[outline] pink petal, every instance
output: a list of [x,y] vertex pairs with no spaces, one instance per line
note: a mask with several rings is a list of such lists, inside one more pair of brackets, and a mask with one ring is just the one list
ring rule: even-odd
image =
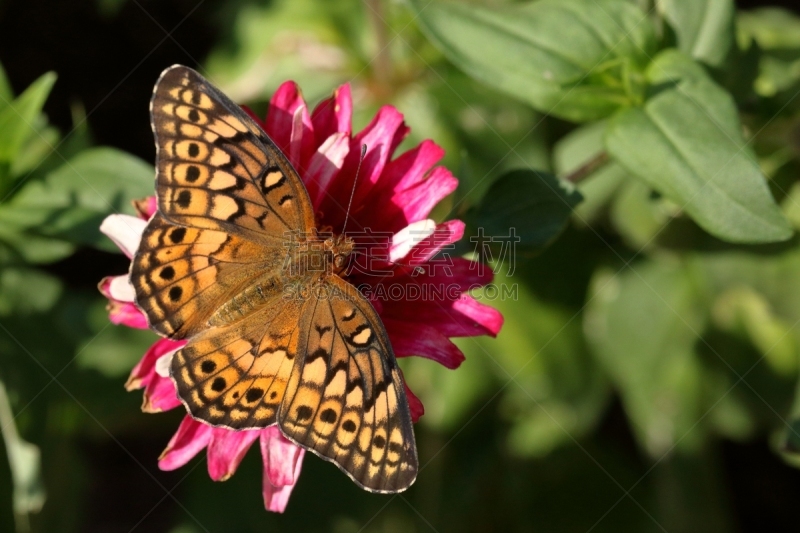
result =
[[150,196],[143,199],[133,201],[133,204],[140,218],[147,221],[154,215],[158,208],[157,198],[154,196]]
[[384,105],[368,126],[352,139],[349,152],[335,185],[335,189],[332,193],[333,198],[323,198],[321,209],[325,216],[324,223],[336,228],[341,227],[345,216],[345,212],[353,182],[361,159],[362,145],[367,145],[367,150],[362,162],[353,199],[353,213],[360,210],[373,211],[384,207],[371,202],[365,205],[370,192],[379,179],[396,146],[397,138],[404,136],[407,129],[403,122],[403,116],[393,107]]
[[262,430],[260,443],[266,474],[273,486],[279,487],[296,483],[299,472],[298,465],[302,460],[305,450],[296,445],[284,437],[276,425]]
[[115,276],[110,278],[110,281],[107,287],[109,298],[121,302],[133,303],[135,299],[135,290],[127,275]]
[[185,345],[185,341],[173,341],[169,339],[159,339],[149,348],[142,358],[133,369],[128,380],[125,385],[126,389],[129,391],[146,386],[156,374],[155,367],[157,360],[164,355]]
[[[421,265],[427,262],[441,251],[454,248],[453,243],[457,242],[463,235],[465,224],[459,220],[452,220],[439,224],[436,228],[430,235],[420,240],[403,259],[403,264],[409,265]],[[448,256],[443,255],[438,259],[443,264],[452,264],[452,259]]]
[[302,175],[304,174],[309,160],[314,150],[314,135],[313,128],[306,104],[296,84],[290,80],[280,86],[271,99],[266,122],[266,132],[276,144],[287,156],[294,167]]
[[318,208],[323,198],[327,194],[333,180],[338,174],[350,149],[350,140],[348,134],[343,132],[338,132],[327,138],[311,158],[308,170],[303,177],[313,205]]
[[[478,302],[465,292],[484,286],[492,280],[493,274],[489,266],[461,258],[453,258],[439,267],[429,268],[423,273],[392,279],[391,283],[403,286],[404,299],[389,298],[382,300],[383,307],[380,313],[382,318],[421,323],[432,326],[448,337],[460,337],[486,335],[496,335],[502,325],[502,316],[496,309]],[[357,281],[370,282],[369,278],[361,277]]]
[[167,471],[174,470],[184,465],[208,445],[211,439],[212,427],[199,422],[186,415],[175,434],[159,458],[158,464],[160,469]]
[[[99,291],[109,300],[107,307],[109,314],[110,321],[115,324],[140,329],[149,329],[145,315],[131,302],[115,299],[114,296],[120,296],[118,287],[119,281],[114,281],[127,278],[127,276],[109,276],[102,279],[98,286]],[[112,283],[114,286],[114,295],[112,295]]]
[[396,191],[406,190],[415,186],[424,181],[428,172],[444,155],[444,150],[431,140],[425,140],[418,146],[405,152],[387,165],[380,183],[381,189]]
[[105,218],[100,227],[100,231],[107,235],[129,258],[132,258],[138,248],[142,234],[147,223],[142,219],[128,215],[120,214],[113,214]]
[[207,451],[208,471],[211,478],[216,481],[224,481],[233,475],[247,451],[260,434],[259,430],[251,430],[235,431],[224,428],[214,428],[211,434],[211,438]]
[[264,466],[263,485],[263,496],[266,509],[275,512],[283,512],[287,506],[290,495],[299,476],[305,451],[287,440],[280,432],[276,425],[261,431],[261,437],[260,444]]
[[272,486],[267,478],[264,477],[262,493],[266,510],[273,512],[283,513],[288,504],[289,498],[294,487],[293,485],[287,485],[279,488]]
[[412,422],[417,423],[424,414],[424,407],[420,399],[413,393],[404,380],[404,386],[409,407],[412,420]]
[[117,325],[122,325],[137,329],[150,329],[146,317],[135,304],[127,302],[119,302],[111,300],[106,307],[109,312],[109,318],[111,322]]
[[398,191],[391,198],[392,205],[399,206],[401,210],[402,216],[397,215],[395,219],[387,227],[394,227],[398,224],[405,222],[418,220],[428,216],[432,209],[443,199],[455,191],[458,185],[458,181],[445,167],[436,167],[425,180],[410,188]]
[[350,86],[349,84],[344,84],[334,91],[333,96],[320,102],[313,111],[311,119],[312,121],[317,145],[321,144],[332,135],[336,133],[344,133],[349,137],[352,130],[351,124],[352,108],[352,100]]
[[460,349],[435,327],[417,322],[384,318],[383,321],[390,338],[395,354],[399,357],[416,355],[431,359],[450,369],[455,369],[463,362],[464,356]]
[[502,314],[496,309],[488,305],[476,301],[474,297],[466,294],[462,294],[459,299],[454,302],[452,307],[454,311],[472,321],[476,328],[481,327],[485,329],[487,334],[494,337],[498,334],[501,329],[504,322]]
[[148,413],[156,413],[166,411],[180,406],[181,404],[176,391],[175,386],[171,379],[167,377],[163,377],[157,374],[153,374],[146,385],[143,400],[142,411]]
[[436,229],[436,223],[430,219],[425,219],[410,224],[393,235],[390,246],[389,257],[389,261],[396,262],[406,257],[411,250],[422,241],[433,235]]

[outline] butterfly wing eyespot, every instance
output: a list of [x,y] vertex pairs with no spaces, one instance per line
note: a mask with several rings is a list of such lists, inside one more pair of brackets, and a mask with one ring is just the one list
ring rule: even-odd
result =
[[306,356],[297,362],[280,409],[279,425],[286,436],[320,456],[335,463],[363,488],[377,492],[399,492],[409,487],[416,478],[418,463],[412,423],[401,376],[385,330],[377,314],[367,300],[351,285],[336,276],[326,276],[314,292],[303,312],[299,353]]

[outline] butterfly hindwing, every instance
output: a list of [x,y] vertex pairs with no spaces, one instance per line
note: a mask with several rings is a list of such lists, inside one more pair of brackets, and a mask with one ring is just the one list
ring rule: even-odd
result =
[[300,329],[298,324],[303,305],[301,301],[284,300],[279,292],[275,292],[244,318],[209,329],[192,338],[187,345],[177,352],[172,360],[171,373],[179,395],[192,416],[214,425],[233,429],[262,428],[275,423],[278,409],[294,366],[294,360],[297,353]]
[[314,227],[314,214],[307,192],[298,175],[286,158],[255,122],[236,105],[193,70],[182,66],[175,66],[165,71],[157,83],[151,103],[151,113],[157,148],[157,186],[159,209],[170,221],[189,226],[219,229],[259,242],[275,244],[275,239],[284,239],[287,232],[306,233]]
[[337,276],[328,276],[316,284],[301,319],[300,357],[291,378],[279,415],[280,428],[290,439],[336,464],[364,488],[379,492],[396,492],[406,489],[415,480],[418,464],[412,424],[401,375],[384,328],[377,314],[367,300],[352,286]]

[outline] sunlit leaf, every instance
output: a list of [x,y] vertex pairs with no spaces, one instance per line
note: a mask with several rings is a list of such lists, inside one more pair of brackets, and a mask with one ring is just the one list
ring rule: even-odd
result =
[[437,1],[426,3],[415,0],[414,5],[423,29],[432,41],[459,67],[479,80],[527,102],[541,112],[576,121],[586,121],[605,117],[640,98],[637,71],[642,70],[655,50],[654,30],[648,17],[633,5],[613,0],[544,0],[516,6],[490,9],[472,5]]
[[57,238],[75,243],[88,244],[111,250],[113,246],[98,232],[99,224],[107,214],[122,212],[133,213],[130,201],[154,194],[153,176],[154,172],[150,165],[131,155],[112,148],[94,148],[80,153],[60,166],[41,180],[33,180],[25,184],[13,198],[0,206],[0,222],[8,228],[16,228],[20,234]]
[[[555,146],[553,152],[554,167],[557,174],[562,178],[579,169],[605,151],[604,136],[607,125],[606,121],[600,121],[578,128],[561,139]],[[615,162],[609,161],[575,186],[583,197],[583,201],[574,208],[575,220],[582,225],[589,224],[600,214],[628,176],[627,172]]]
[[663,261],[638,263],[622,273],[616,274],[606,271],[599,273],[593,281],[593,289],[584,321],[584,328],[593,350],[620,393],[624,406],[640,445],[654,457],[659,457],[676,445],[689,450],[700,443],[704,429],[695,425],[703,413],[703,372],[693,348],[704,328],[705,317],[693,281],[679,263]]
[[734,39],[734,29],[733,25],[735,6],[733,0],[658,0],[658,7],[677,34],[679,48],[694,58],[714,66],[720,66],[725,59]]
[[17,155],[21,146],[35,132],[34,123],[39,114],[56,79],[56,75],[50,72],[43,75],[32,84],[18,97],[12,101],[0,101],[0,162],[11,163]]
[[656,92],[643,107],[621,111],[610,123],[606,139],[608,149],[612,156],[630,172],[673,201],[709,233],[728,241],[755,243],[787,240],[792,234],[792,229],[773,199],[763,176],[743,139],[736,109],[731,97],[707,77],[699,66],[680,52],[666,51],[660,55],[649,69],[649,78]]

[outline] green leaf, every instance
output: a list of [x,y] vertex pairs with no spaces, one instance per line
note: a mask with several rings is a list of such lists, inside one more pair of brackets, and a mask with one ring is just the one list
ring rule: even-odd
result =
[[469,5],[435,1],[427,4],[413,0],[423,30],[435,45],[457,66],[481,81],[527,102],[540,111],[573,121],[586,121],[602,118],[638,100],[640,96],[640,75],[656,48],[654,30],[647,16],[634,5],[613,0],[544,0],[517,6],[490,9]]
[[620,275],[601,270],[595,277],[584,322],[584,330],[594,352],[617,387],[634,432],[643,448],[652,456],[659,458],[676,444],[685,449],[698,446],[702,432],[695,425],[703,414],[701,401],[703,382],[702,369],[692,349],[704,327],[705,317],[690,276],[680,264],[668,261],[636,263]]
[[11,85],[4,68],[0,64],[0,102],[10,102],[14,97],[13,91]]
[[49,72],[40,77],[32,84],[17,98],[13,102],[6,100],[0,104],[0,162],[11,163],[17,155],[22,145],[34,132],[34,124],[56,79],[55,73]]
[[62,291],[62,285],[59,279],[39,270],[22,267],[4,267],[0,272],[0,316],[26,316],[37,312],[41,313],[50,310],[58,299]]
[[658,0],[658,7],[677,34],[679,49],[698,60],[713,66],[720,66],[726,58],[734,39],[734,23],[735,6],[732,0]]
[[670,212],[663,199],[654,198],[650,187],[638,180],[630,180],[624,185],[616,196],[611,206],[610,217],[615,229],[633,249],[637,250],[650,248],[654,243],[656,236],[660,234],[670,219]]
[[512,229],[522,246],[541,248],[547,245],[565,228],[573,209],[582,199],[581,195],[569,184],[558,179],[550,173],[527,170],[515,170],[505,175],[494,182],[478,207],[475,216],[475,224],[482,229],[487,237],[509,237]]
[[776,7],[768,7],[749,11],[738,12],[737,19],[738,40],[742,48],[746,48],[751,40],[755,40],[763,50],[786,49],[793,49],[800,48],[800,17],[791,11]]
[[114,250],[113,246],[99,232],[99,224],[107,214],[122,212],[132,213],[131,200],[153,194],[153,170],[150,165],[130,154],[111,148],[94,148],[80,153],[47,175],[44,179],[27,183],[11,200],[0,206],[0,224],[8,228],[15,228],[19,234],[63,239],[73,243],[94,245],[105,249]]
[[746,337],[759,351],[768,365],[779,375],[791,377],[797,373],[799,351],[797,341],[792,334],[792,323],[776,315],[769,302],[762,294],[747,286],[735,286],[722,293],[717,299],[713,308],[713,316],[716,324],[720,329]]
[[[605,150],[604,141],[604,136],[607,125],[606,121],[600,121],[585,125],[575,130],[558,141],[553,150],[553,164],[556,172],[559,176],[564,177],[587,163],[593,158]],[[611,198],[616,194],[629,174],[618,164],[614,162],[609,162],[598,169],[587,178],[576,184],[578,190],[584,199],[574,210],[576,221],[583,225],[588,225],[601,214]]]
[[45,492],[43,486],[41,471],[41,455],[39,447],[22,439],[17,430],[15,419],[4,383],[0,380],[0,425],[10,465],[14,488],[13,493],[13,508],[18,531],[28,531],[28,514],[40,512],[45,500]]
[[710,80],[701,67],[680,52],[668,50],[661,54],[648,69],[648,77],[656,92],[643,107],[624,110],[612,119],[606,135],[606,144],[610,155],[630,172],[673,201],[709,233],[730,242],[753,243],[783,241],[792,236],[792,229],[773,199],[762,174],[743,138],[736,108],[730,95]]

